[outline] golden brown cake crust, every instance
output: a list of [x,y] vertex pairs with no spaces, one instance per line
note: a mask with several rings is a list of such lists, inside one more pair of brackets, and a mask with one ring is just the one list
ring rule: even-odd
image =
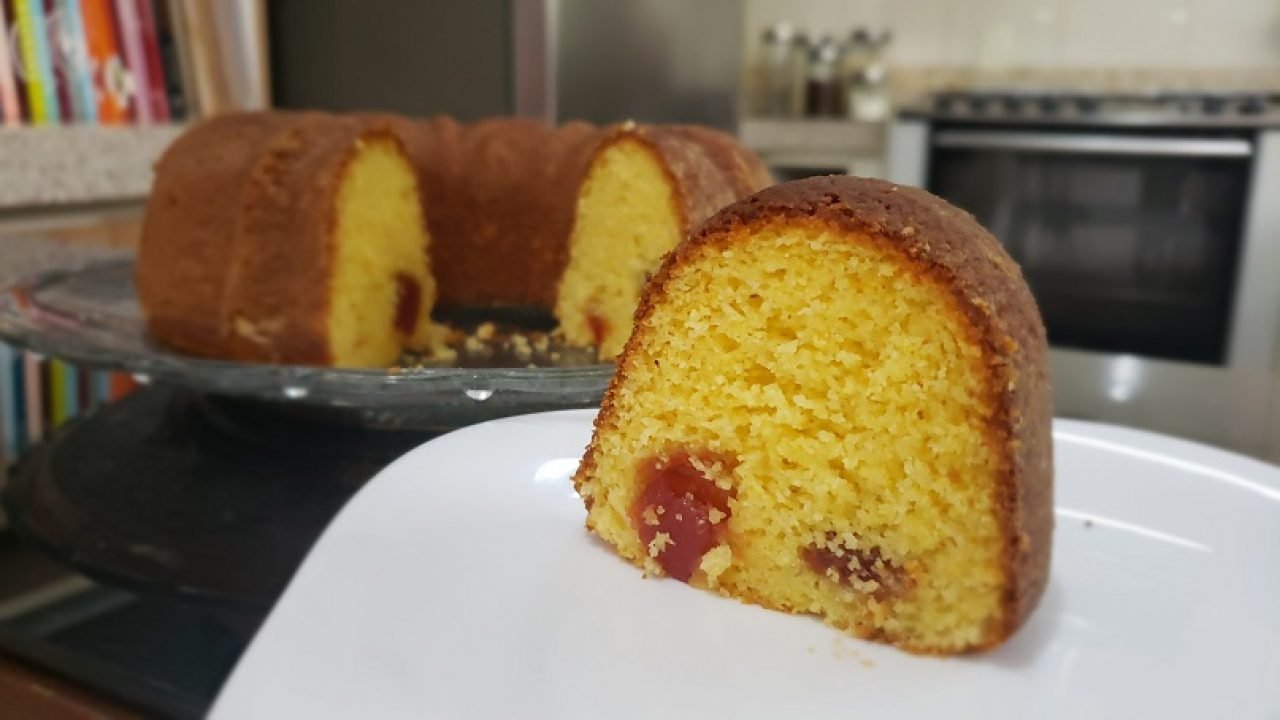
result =
[[201,123],[177,138],[157,164],[155,187],[149,198],[139,250],[136,278],[137,290],[152,333],[177,348],[200,355],[217,355],[222,353],[224,324],[220,312],[227,268],[234,254],[232,243],[226,241],[237,233],[240,199],[265,148],[281,130],[280,120],[269,114],[221,116]]
[[[727,207],[711,218],[668,257],[645,291],[635,315],[635,329],[620,357],[619,369],[605,395],[596,422],[597,433],[614,429],[614,391],[625,381],[626,359],[650,330],[646,321],[656,303],[661,302],[671,270],[707,248],[726,248],[741,240],[752,228],[775,222],[819,222],[882,242],[952,290],[983,346],[993,413],[986,433],[1007,459],[994,502],[1005,537],[1007,586],[999,627],[991,629],[982,648],[995,646],[1009,636],[1036,606],[1047,584],[1053,522],[1052,493],[1052,398],[1046,333],[1034,300],[1018,268],[996,240],[969,215],[924,190],[871,179],[833,175],[777,185]],[[595,438],[574,480],[595,474]]]
[[682,237],[714,213],[743,196],[767,185],[749,173],[749,169],[738,165],[736,159],[723,145],[723,135],[706,127],[700,132],[685,126],[672,126],[623,124],[613,132],[614,140],[630,135],[648,145],[658,157],[673,181],[682,220]]
[[149,198],[136,272],[139,297],[153,336],[190,353],[227,359],[324,365],[332,362],[327,341],[328,283],[335,195],[346,164],[352,159],[359,143],[377,138],[400,143],[382,121],[317,113],[268,112],[223,115],[201,123],[180,137],[159,161],[153,194]]
[[[729,185],[734,199],[739,199],[774,184],[773,178],[765,165],[755,153],[747,149],[731,135],[705,126],[695,125],[663,125],[666,131],[683,137],[694,143],[698,143],[716,166],[725,182]],[[698,224],[706,218],[700,218]]]

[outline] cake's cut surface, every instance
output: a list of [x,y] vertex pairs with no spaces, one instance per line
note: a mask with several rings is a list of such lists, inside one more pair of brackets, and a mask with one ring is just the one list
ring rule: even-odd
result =
[[350,162],[338,192],[333,243],[335,268],[330,296],[329,330],[335,363],[340,366],[371,367],[391,365],[407,347],[417,350],[431,349],[430,309],[435,300],[435,283],[428,266],[426,228],[414,175],[397,144],[387,137],[364,142],[361,153]]
[[995,242],[965,214],[918,190],[851,178],[828,178],[781,185],[726,209],[670,257],[646,291],[636,326],[599,416],[596,433],[575,481],[589,507],[588,525],[627,558],[649,570],[780,610],[820,615],[833,626],[920,652],[956,652],[992,646],[1012,632],[1037,601],[1047,574],[1051,492],[1048,385],[1044,330],[1019,272]]
[[598,155],[587,176],[577,202],[574,228],[569,240],[569,260],[561,280],[556,313],[567,342],[578,345],[597,345],[603,357],[616,357],[630,333],[630,322],[647,276],[656,268],[661,257],[678,243],[684,231],[677,200],[665,169],[647,146],[633,138],[625,138],[608,145]]

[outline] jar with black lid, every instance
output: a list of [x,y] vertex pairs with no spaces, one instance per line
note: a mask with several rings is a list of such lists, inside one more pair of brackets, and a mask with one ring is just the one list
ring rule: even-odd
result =
[[806,88],[805,115],[817,117],[838,117],[844,114],[845,89],[841,74],[842,46],[829,37],[825,37],[810,49]]

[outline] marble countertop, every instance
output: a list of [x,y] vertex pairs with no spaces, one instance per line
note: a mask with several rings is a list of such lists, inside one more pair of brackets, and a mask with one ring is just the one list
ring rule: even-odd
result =
[[150,191],[153,165],[168,145],[184,128],[178,124],[132,127],[107,127],[70,125],[34,128],[0,129],[0,156],[3,160],[3,170],[0,174],[0,211],[54,206],[97,204],[141,199]]
[[6,286],[19,279],[42,271],[60,268],[74,267],[97,261],[130,256],[133,252],[131,248],[110,247],[74,242],[65,242],[37,236],[0,238],[0,287]]

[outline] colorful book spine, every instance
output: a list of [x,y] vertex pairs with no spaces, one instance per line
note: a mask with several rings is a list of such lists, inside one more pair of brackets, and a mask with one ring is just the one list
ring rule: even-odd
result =
[[34,353],[26,352],[24,356],[24,405],[26,413],[26,444],[29,446],[39,442],[44,433],[45,417],[45,409],[48,405],[44,389],[45,364],[42,357]]
[[11,459],[15,458],[26,448],[27,426],[27,416],[25,396],[25,369],[24,352],[11,348],[13,355],[12,365],[13,371],[11,387],[14,405],[14,442],[16,449]]
[[0,343],[0,471],[57,428],[83,414],[121,398],[136,388],[136,382],[125,373],[96,371],[67,362],[20,350]]
[[71,69],[69,58],[68,38],[58,0],[42,0],[42,8],[44,23],[44,38],[48,46],[51,84],[57,99],[58,120],[69,122],[77,119],[71,85]]
[[64,71],[74,110],[74,118],[85,123],[96,124],[98,120],[98,109],[95,97],[91,63],[87,43],[87,38],[79,0],[58,0],[59,11],[63,35],[64,61]]
[[48,390],[49,402],[46,408],[47,421],[50,429],[56,428],[67,420],[67,366],[59,360],[51,359],[48,366]]
[[3,8],[7,24],[8,42],[10,49],[10,60],[19,108],[20,123],[31,123],[31,111],[25,78],[26,73],[25,60],[23,56],[24,48],[18,26],[17,13],[17,4],[22,0],[0,0],[0,4]]
[[160,51],[157,22],[152,0],[135,0],[139,32],[145,62],[147,85],[142,90],[149,103],[153,119],[158,122],[167,122],[170,118],[170,111],[165,81],[165,76]]
[[112,373],[102,372],[93,373],[92,406],[97,407],[105,404],[111,401],[111,383]]
[[63,367],[62,381],[64,388],[61,407],[62,413],[62,420],[59,425],[78,416],[85,408],[80,399],[80,379],[82,372],[78,366],[68,363],[60,363]]
[[81,368],[77,367],[78,382],[76,386],[77,407],[78,411],[77,414],[85,413],[93,409],[95,405],[93,393],[94,383],[94,379],[96,375],[101,374],[86,368]]
[[[44,8],[44,0],[19,0],[20,6],[26,7],[35,55],[35,70],[34,77],[38,78],[38,88],[42,96],[45,114],[45,123],[50,124],[57,123],[62,117],[62,107],[59,99],[54,64],[54,52],[49,39],[49,23]],[[28,82],[32,83],[32,77],[28,76]]]
[[13,126],[19,124],[21,120],[21,108],[18,97],[13,64],[10,60],[12,53],[9,42],[11,37],[10,26],[6,15],[4,2],[0,2],[0,123],[6,126]]
[[219,46],[215,16],[218,9],[211,4],[202,0],[180,0],[175,6],[180,7],[183,26],[180,37],[185,37],[191,69],[192,81],[188,86],[198,111],[202,115],[214,115],[233,106],[229,82]]
[[75,366],[61,360],[53,359],[49,363],[48,389],[50,400],[47,410],[47,421],[49,429],[55,429],[76,416],[80,412],[79,391],[79,370]]
[[154,119],[149,98],[150,84],[135,0],[115,0],[114,6],[119,40],[122,46],[125,62],[131,78],[131,100],[135,118],[141,123],[151,123]]
[[15,358],[16,352],[6,345],[0,343],[0,457],[5,460],[0,462],[0,466],[7,460],[16,458],[19,452],[18,432],[19,428],[17,413],[19,409],[15,395],[15,380],[17,376]]
[[130,375],[123,373],[113,373],[111,377],[109,400],[114,401],[119,399],[127,395],[137,388],[137,384]]
[[48,96],[40,70],[40,51],[37,45],[37,38],[43,35],[43,31],[37,31],[36,19],[33,15],[33,5],[38,7],[40,0],[15,0],[13,7],[15,31],[14,37],[18,47],[18,69],[17,76],[24,82],[29,120],[34,124],[46,124],[49,120],[50,110]]
[[154,6],[157,40],[171,120],[182,120],[191,115],[190,93],[186,90],[191,87],[189,60],[184,52],[183,39],[179,36],[181,25],[177,0],[155,0]]
[[80,4],[92,79],[99,123],[105,125],[123,124],[129,121],[129,74],[122,60],[110,0],[82,0]]

